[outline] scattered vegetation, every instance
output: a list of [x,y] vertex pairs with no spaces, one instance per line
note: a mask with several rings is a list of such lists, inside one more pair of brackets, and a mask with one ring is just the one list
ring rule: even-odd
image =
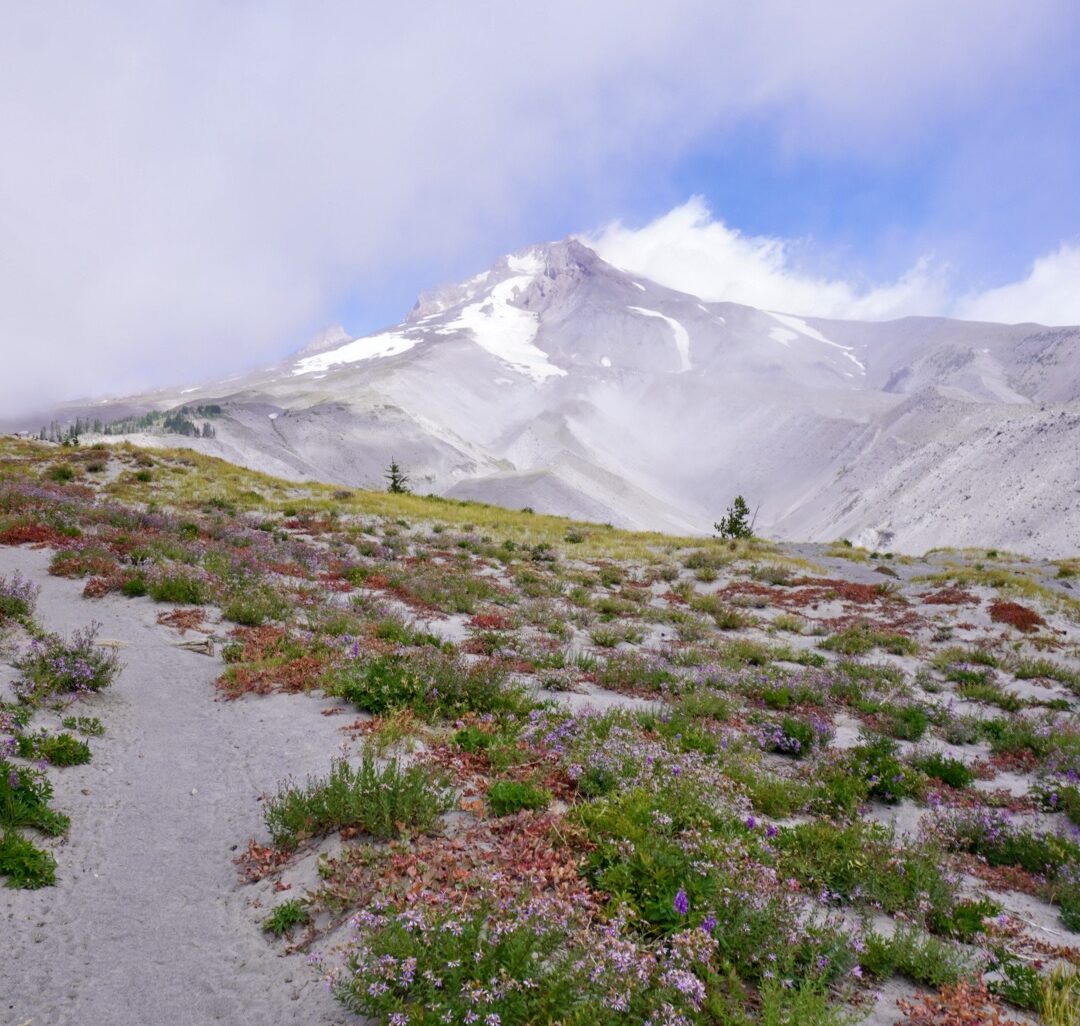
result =
[[[1080,864],[1072,828],[1080,819],[1080,663],[1069,623],[1078,614],[1049,569],[979,550],[914,561],[838,543],[820,554],[865,564],[856,574],[824,570],[750,535],[749,508],[731,504],[713,539],[682,539],[408,493],[400,466],[399,489],[371,492],[278,481],[192,453],[112,447],[106,455],[50,447],[0,444],[0,543],[51,545],[53,573],[79,580],[88,600],[108,594],[175,604],[158,621],[199,640],[225,618],[223,692],[230,697],[279,691],[320,693],[351,707],[341,726],[362,754],[264,800],[266,827],[277,849],[261,849],[260,873],[275,875],[305,843],[338,832],[341,853],[319,859],[319,885],[269,911],[263,926],[280,937],[303,926],[303,946],[352,917],[356,942],[326,968],[344,1005],[386,1023],[653,1021],[715,1026],[801,1023],[840,1026],[855,990],[895,974],[938,990],[941,1015],[1011,1003],[1069,1022],[1072,983],[1049,972],[1069,946],[1040,941],[996,904],[959,888],[962,873],[1055,905],[1064,931],[1080,924]],[[19,704],[0,707],[0,751],[21,795],[48,782],[29,761],[76,762],[101,723],[79,715],[43,731],[29,721],[115,677],[116,656],[93,636],[66,641],[33,629],[33,598],[24,582],[0,581],[0,625],[21,644]],[[33,833],[67,828],[46,800],[1,822],[8,879],[49,881],[49,859]],[[927,828],[893,834],[873,821],[886,813]],[[869,929],[870,916],[889,917],[889,929]],[[594,700],[607,711],[569,709]]]

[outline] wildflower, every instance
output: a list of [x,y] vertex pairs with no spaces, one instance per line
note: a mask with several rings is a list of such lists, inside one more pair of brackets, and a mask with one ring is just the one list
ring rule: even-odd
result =
[[679,888],[674,898],[673,905],[674,910],[681,916],[685,916],[688,914],[689,904],[687,894],[683,888]]

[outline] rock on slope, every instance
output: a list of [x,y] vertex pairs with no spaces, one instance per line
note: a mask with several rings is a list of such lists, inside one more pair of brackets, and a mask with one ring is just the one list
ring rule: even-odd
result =
[[[905,552],[942,544],[979,544],[1042,553],[1080,550],[1080,329],[959,322],[930,317],[870,324],[803,318],[727,303],[708,303],[619,270],[576,241],[570,240],[509,255],[470,281],[425,293],[402,323],[359,340],[333,329],[292,359],[244,380],[124,400],[123,409],[170,409],[183,404],[220,403],[215,439],[193,443],[236,462],[298,479],[315,478],[376,487],[391,456],[407,468],[417,489],[603,520],[630,527],[707,531],[736,491],[760,506],[758,529],[771,537],[825,540],[843,536]],[[108,419],[110,406],[97,405],[93,415]]]

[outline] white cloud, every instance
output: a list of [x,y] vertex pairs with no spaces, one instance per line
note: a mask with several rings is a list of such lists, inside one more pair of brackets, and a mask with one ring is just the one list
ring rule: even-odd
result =
[[954,315],[968,319],[1016,323],[1031,321],[1048,325],[1080,325],[1080,245],[1063,243],[1057,251],[1037,259],[1027,277],[1019,281],[961,297],[955,305]]
[[817,277],[801,269],[793,254],[806,246],[800,241],[744,234],[714,218],[703,199],[696,197],[636,230],[617,223],[583,239],[603,257],[618,267],[709,300],[735,302],[766,309],[820,317],[880,320],[912,315],[939,315],[1014,323],[1028,320],[1048,324],[1080,324],[1080,248],[1064,244],[1057,252],[1039,259],[1026,279],[986,291],[957,297],[950,291],[947,272],[925,257],[894,281],[867,287],[840,279]]
[[817,278],[794,267],[791,242],[771,237],[745,235],[713,218],[703,199],[697,197],[637,230],[616,223],[586,240],[610,263],[711,301],[732,301],[761,308],[824,317],[880,319],[927,311],[928,306],[939,307],[945,299],[926,262],[918,264],[895,283],[861,291],[847,281]]
[[[754,5],[697,0],[627,6],[622,0],[552,0],[542,8],[480,0],[470,3],[221,3],[216,0],[66,4],[8,4],[0,41],[0,409],[9,412],[66,396],[217,377],[277,356],[326,322],[353,282],[379,283],[451,263],[463,253],[497,253],[507,239],[526,244],[550,222],[594,224],[649,175],[664,175],[687,148],[718,131],[757,118],[787,147],[877,160],[905,153],[927,132],[1022,83],[1032,67],[1051,66],[1069,0],[1033,0],[1018,18],[1014,4],[980,0],[894,2],[762,0]],[[864,300],[888,310],[925,285],[923,271]],[[835,309],[846,303],[843,283],[828,283]],[[755,257],[765,270],[785,257],[762,250]]]

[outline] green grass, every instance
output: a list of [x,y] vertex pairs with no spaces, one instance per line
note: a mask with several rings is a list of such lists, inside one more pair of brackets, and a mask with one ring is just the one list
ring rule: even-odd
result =
[[379,715],[395,709],[409,708],[419,717],[426,720],[449,719],[470,713],[524,714],[535,705],[524,687],[509,681],[507,671],[493,662],[468,663],[459,656],[425,648],[411,653],[399,653],[349,660],[339,667],[325,686],[327,692],[345,699],[363,710]]
[[1019,659],[1009,667],[1017,678],[1022,680],[1041,679],[1053,680],[1064,685],[1074,692],[1080,695],[1080,672],[1071,669],[1051,660],[1043,658]]
[[955,788],[963,788],[968,786],[975,780],[975,774],[960,760],[936,752],[926,755],[917,757],[912,759],[912,765],[931,778],[941,781]]
[[180,571],[162,573],[150,581],[146,589],[154,602],[165,602],[186,605],[202,605],[210,602],[213,596],[208,583],[203,579],[192,574]]
[[[345,498],[339,498],[341,486],[314,482],[301,485],[233,465],[217,458],[187,449],[140,449],[122,442],[112,450],[119,454],[144,454],[170,464],[182,463],[186,473],[158,475],[150,483],[125,477],[106,486],[106,492],[117,500],[197,509],[213,498],[230,504],[240,511],[280,513],[290,507],[321,515],[360,516],[414,521],[437,521],[456,531],[469,524],[475,532],[499,537],[530,549],[543,544],[561,551],[568,533],[581,534],[583,541],[572,543],[574,558],[597,558],[652,563],[682,549],[702,552],[722,565],[741,559],[774,557],[777,547],[758,538],[733,542],[666,535],[658,532],[632,532],[561,517],[507,509],[469,501],[433,496],[354,490]],[[51,448],[22,445],[22,453],[52,453]],[[793,565],[806,565],[803,560],[778,557]]]
[[492,812],[499,817],[510,815],[523,810],[544,810],[552,799],[549,791],[525,782],[501,780],[492,784],[488,791],[487,800]]
[[221,610],[224,619],[242,626],[260,626],[269,621],[278,621],[287,619],[292,612],[292,603],[269,584],[239,589],[227,601]]
[[388,839],[406,832],[429,832],[435,827],[438,817],[450,808],[451,796],[425,768],[415,766],[403,767],[396,759],[378,767],[372,754],[366,750],[356,770],[343,760],[335,761],[326,778],[309,778],[304,786],[287,786],[264,803],[264,817],[275,846],[292,849],[303,840],[345,827],[355,827],[379,839]]
[[956,886],[942,872],[940,854],[918,846],[897,842],[886,829],[877,825],[858,822],[842,825],[817,821],[781,830],[774,843],[781,853],[781,867],[785,875],[797,877],[804,886],[816,892],[826,889],[834,895],[889,913],[903,912],[928,921],[937,932],[947,929],[957,897]]
[[911,638],[901,634],[878,631],[866,624],[858,624],[819,642],[821,648],[849,656],[856,656],[865,654],[876,648],[898,655],[912,655],[918,652],[918,644]]
[[274,908],[263,922],[263,929],[279,937],[289,933],[296,926],[306,924],[311,919],[304,903],[297,899],[289,899]]
[[886,979],[891,976],[903,976],[918,984],[936,988],[957,982],[974,971],[971,962],[952,944],[913,929],[899,927],[890,938],[873,931],[866,938],[866,949],[862,956],[862,967],[871,975],[879,979]]
[[895,739],[909,741],[918,741],[925,735],[930,723],[930,717],[925,709],[916,705],[899,705],[890,703],[882,706],[876,714],[882,732]]
[[1021,698],[1006,691],[998,683],[978,682],[971,681],[958,684],[955,694],[970,701],[976,701],[995,706],[1006,712],[1016,712],[1025,707],[1026,703]]

